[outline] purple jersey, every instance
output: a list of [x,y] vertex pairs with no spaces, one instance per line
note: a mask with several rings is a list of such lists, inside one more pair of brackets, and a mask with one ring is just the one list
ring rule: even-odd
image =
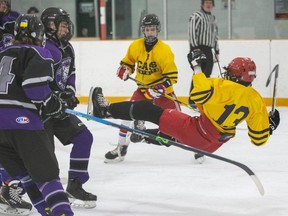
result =
[[11,45],[0,52],[0,66],[1,70],[0,77],[0,110],[1,114],[0,129],[19,129],[34,130],[43,128],[38,110],[40,105],[50,96],[51,90],[48,83],[53,80],[53,62],[52,57],[49,51],[39,46],[31,45]]
[[54,80],[50,85],[51,88],[55,91],[71,91],[76,92],[75,83],[75,57],[74,50],[72,46],[69,42],[60,44],[55,41],[52,39],[47,39],[46,43],[45,48],[49,50],[53,58],[54,62]]

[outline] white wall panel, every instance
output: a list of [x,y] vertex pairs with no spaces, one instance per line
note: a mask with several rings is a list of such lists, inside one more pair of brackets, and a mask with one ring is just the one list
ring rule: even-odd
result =
[[[87,96],[91,86],[99,86],[103,88],[106,96],[130,96],[136,86],[132,81],[128,80],[125,82],[115,76],[120,61],[124,56],[131,41],[71,41],[75,48],[77,75],[77,90],[79,96]],[[278,96],[284,98],[288,98],[288,89],[287,85],[288,75],[288,60],[287,56],[288,44],[288,40],[227,40],[223,40],[219,42],[221,47],[220,60],[221,71],[232,59],[239,56],[244,57],[251,57],[255,62],[257,66],[257,76],[253,86],[265,97],[271,97],[273,88],[271,84],[267,89],[265,86],[266,80],[270,72],[276,64],[280,64],[280,78],[278,81]],[[175,59],[179,72],[179,81],[175,86],[175,91],[178,96],[187,96],[189,89],[192,72],[187,61],[186,56],[188,52],[188,42],[183,39],[178,41],[165,41],[169,44],[175,55]],[[220,75],[218,64],[215,62],[212,76],[216,77]]]

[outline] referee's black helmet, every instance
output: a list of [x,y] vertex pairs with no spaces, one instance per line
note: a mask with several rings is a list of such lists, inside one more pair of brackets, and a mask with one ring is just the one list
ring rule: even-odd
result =
[[212,1],[213,6],[215,6],[215,4],[214,0],[201,0],[201,4],[203,7],[204,2],[207,1]]

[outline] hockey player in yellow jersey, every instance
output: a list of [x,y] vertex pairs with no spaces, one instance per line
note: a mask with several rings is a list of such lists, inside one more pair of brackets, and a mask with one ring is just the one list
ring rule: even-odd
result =
[[[268,139],[270,134],[269,121],[266,105],[262,97],[251,85],[256,76],[256,66],[253,60],[249,58],[237,57],[231,61],[223,74],[224,79],[212,78],[207,79],[203,77],[204,73],[198,73],[193,76],[194,88],[191,92],[190,97],[197,105],[199,109],[209,120],[220,133],[228,137],[233,137],[235,134],[236,126],[240,123],[245,120],[247,124],[249,133],[248,133],[252,143],[259,146],[265,143]],[[187,58],[193,59],[192,55]]]
[[[173,84],[177,83],[178,77],[178,70],[174,60],[174,55],[170,47],[157,37],[161,29],[160,21],[157,15],[153,14],[147,14],[142,20],[140,27],[144,37],[136,40],[131,43],[124,58],[120,61],[120,66],[117,71],[117,76],[125,82],[131,74],[136,73],[135,79],[137,84],[137,88],[133,94],[130,100],[133,101],[148,100],[154,104],[164,108],[168,108],[177,110],[181,110],[178,103],[172,100],[166,98],[157,92],[153,91],[149,86],[176,99],[176,97],[174,93]],[[119,133],[118,145],[116,149],[108,152],[105,156],[105,162],[116,161],[122,161],[127,152],[127,148],[131,138],[131,141],[136,142],[139,140],[139,136],[132,134],[130,138],[125,136],[127,136],[127,131],[120,130]],[[141,129],[145,128],[143,121],[134,121],[134,127]],[[129,126],[132,121],[124,121],[121,123]]]
[[[177,68],[174,61],[174,55],[171,50],[169,46],[159,39],[150,45],[148,45],[145,38],[141,38],[132,42],[125,57],[121,60],[121,69],[125,65],[128,70],[130,75],[134,73],[135,69],[135,63],[137,63],[137,69],[135,79],[140,82],[146,85],[151,86],[158,84],[164,84],[166,88],[166,93],[168,94],[174,92],[172,84],[176,84],[178,77],[178,73]],[[152,99],[148,92],[146,92],[147,87],[139,85],[137,86],[147,99]],[[167,86],[165,82],[170,82]],[[145,28],[149,30],[149,27]]]

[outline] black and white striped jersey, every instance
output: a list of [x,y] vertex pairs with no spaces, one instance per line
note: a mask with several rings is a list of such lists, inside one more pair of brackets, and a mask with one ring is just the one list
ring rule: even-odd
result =
[[191,15],[189,19],[189,24],[188,28],[189,34],[189,42],[191,47],[197,47],[201,45],[207,46],[215,49],[216,54],[220,53],[219,52],[218,39],[218,28],[216,23],[216,19],[214,15],[210,13],[208,13],[202,10],[199,10]]

